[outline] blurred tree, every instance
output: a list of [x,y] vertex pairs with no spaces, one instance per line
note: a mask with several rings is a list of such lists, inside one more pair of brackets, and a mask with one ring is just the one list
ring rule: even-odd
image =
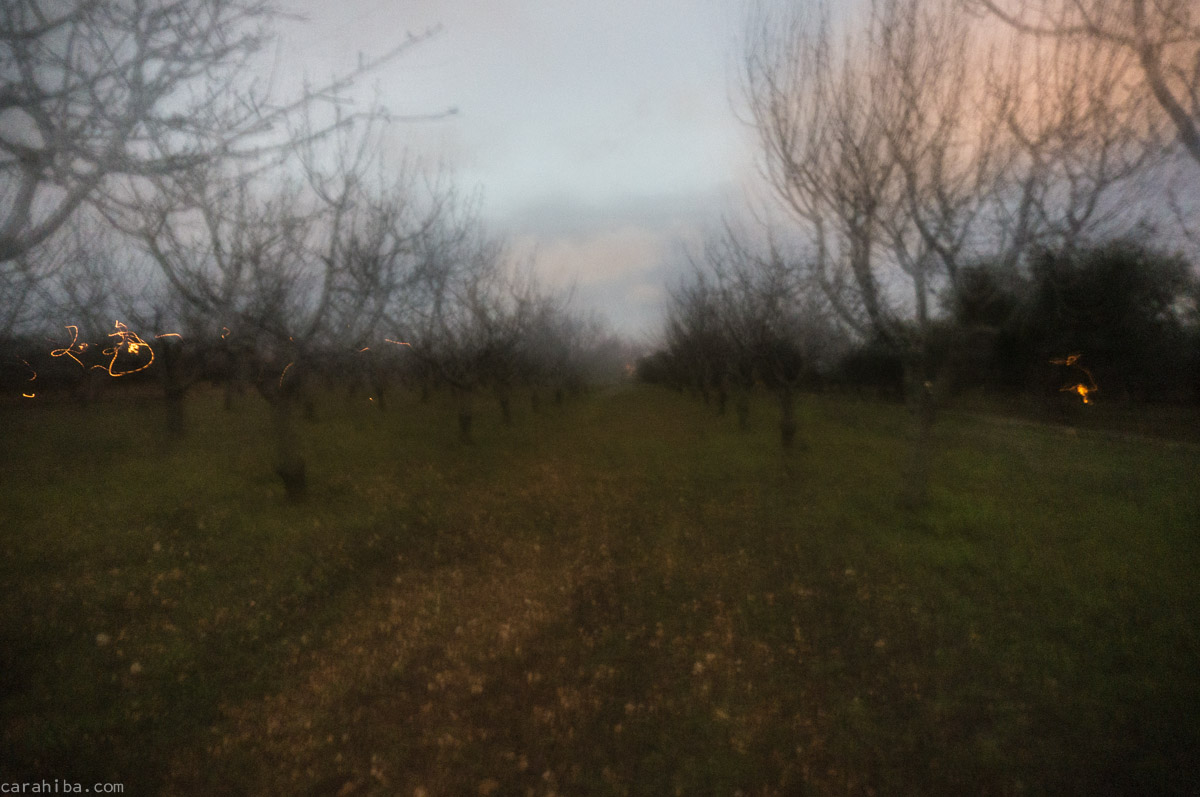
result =
[[698,268],[668,292],[665,346],[685,387],[701,397],[705,404],[712,402],[712,389],[717,388],[718,413],[724,412],[724,380],[731,357],[730,350],[732,345],[721,318],[719,294],[709,274]]
[[1024,376],[1024,369],[1015,330],[1022,304],[1029,294],[1027,281],[993,261],[983,261],[963,269],[953,291],[945,299],[949,333],[956,338],[962,354],[956,357],[955,385],[961,388],[978,387],[988,389],[1019,389]]
[[384,187],[368,178],[378,163],[378,128],[372,124],[360,131],[338,124],[333,138],[306,135],[296,153],[304,180],[286,181],[271,173],[231,174],[213,162],[156,180],[154,190],[112,218],[126,231],[137,236],[165,275],[177,297],[209,326],[209,340],[220,338],[252,358],[256,385],[271,407],[276,449],[276,468],[290,500],[300,500],[306,492],[305,462],[295,426],[310,375],[320,365],[322,353],[337,345],[362,342],[363,336],[379,328],[410,264],[410,251],[424,221],[419,214],[399,211],[412,197],[403,181]]
[[1189,263],[1182,256],[1165,253],[1129,239],[1122,239],[1076,251],[1043,252],[1033,261],[1033,291],[1020,332],[1028,373],[1033,374],[1035,388],[1048,380],[1065,380],[1069,375],[1048,364],[1076,353],[1094,377],[1103,395],[1139,401],[1185,396],[1193,387],[1194,333],[1187,316],[1190,298],[1196,294],[1196,278]]
[[[1144,165],[1148,156],[1135,124],[1112,125],[1106,115],[1112,106],[1103,92],[1077,78],[1080,67],[1103,70],[1105,59],[1081,60],[1076,52],[1052,50],[1027,63],[1016,49],[994,64],[978,27],[956,6],[922,0],[873,0],[861,29],[839,36],[826,6],[752,18],[744,79],[750,112],[762,144],[765,174],[780,202],[807,241],[812,275],[838,316],[862,340],[874,340],[893,350],[903,363],[906,394],[915,422],[902,502],[915,506],[925,501],[932,429],[939,401],[951,383],[955,358],[941,355],[948,338],[936,313],[938,301],[956,293],[964,272],[986,252],[1015,273],[1038,242],[1073,245],[1112,221],[1106,197]],[[1031,108],[1016,103],[1033,82],[1040,102]],[[949,349],[965,357],[965,344],[951,340]]]
[[[290,132],[295,117],[349,86],[357,76],[393,58],[425,36],[408,36],[397,48],[349,73],[282,101],[272,96],[257,59],[271,43],[273,27],[284,14],[268,0],[12,0],[0,5],[0,214],[0,263],[14,260],[46,240],[83,204],[121,203],[128,197],[115,178],[162,177],[219,161],[254,159],[288,150],[298,142]],[[305,133],[318,136],[347,119]]]
[[[1134,66],[1139,93],[1154,99],[1183,149],[1200,165],[1200,16],[1194,0],[965,0],[968,6],[982,9],[1022,34],[1033,37],[1058,39],[1126,53]],[[1110,81],[1112,74],[1080,73],[1079,78],[1086,81]]]

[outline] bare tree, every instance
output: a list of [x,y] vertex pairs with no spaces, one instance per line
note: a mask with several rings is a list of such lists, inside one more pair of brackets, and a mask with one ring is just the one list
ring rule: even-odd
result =
[[505,273],[506,255],[503,243],[487,234],[471,208],[461,208],[459,213],[447,215],[425,239],[425,256],[419,288],[420,298],[415,312],[409,319],[398,319],[397,328],[411,330],[405,333],[414,356],[420,359],[441,384],[449,387],[458,408],[459,439],[464,443],[472,442],[475,397],[486,387],[496,385],[499,379],[503,402],[507,400],[506,383],[511,380],[520,334],[518,300]]
[[[924,448],[932,427],[932,397],[925,374],[930,298],[934,289],[934,252],[919,236],[913,253],[891,251],[897,240],[906,239],[906,204],[911,204],[915,180],[907,180],[900,162],[896,120],[904,120],[906,107],[921,101],[922,75],[914,73],[910,82],[898,76],[897,67],[906,65],[903,58],[893,61],[878,42],[886,36],[914,36],[919,26],[891,25],[893,4],[874,3],[867,30],[858,38],[839,42],[824,6],[814,17],[796,11],[782,20],[766,13],[754,21],[746,61],[745,86],[752,116],[765,152],[766,178],[809,240],[813,276],[844,323],[863,339],[880,338],[904,357],[909,399],[918,420],[916,448]],[[913,471],[908,492],[916,502],[925,497],[924,465]],[[912,293],[911,322],[905,319],[907,305],[895,291],[906,282]],[[912,462],[921,463],[923,451],[915,452]]]
[[[391,59],[428,34],[407,37],[397,48],[345,75],[281,101],[272,96],[270,84],[253,75],[282,12],[267,0],[13,0],[0,5],[0,252],[0,263],[12,261],[47,240],[82,204],[121,201],[128,196],[117,178],[163,177],[219,161],[257,158],[285,151],[297,142],[286,133],[297,116],[349,86],[358,75]],[[321,134],[345,118],[306,133]]]
[[263,185],[263,175],[230,175],[210,164],[157,181],[153,191],[129,205],[132,210],[112,217],[124,230],[137,235],[182,301],[207,322],[212,336],[241,342],[240,348],[253,358],[256,385],[271,407],[276,451],[276,468],[290,500],[299,500],[306,492],[305,462],[296,430],[296,416],[317,352],[337,336],[332,323],[339,297],[350,292],[353,269],[349,264],[359,255],[352,232],[364,204],[364,175],[373,164],[375,139],[370,128],[357,138],[344,129],[331,153],[310,136],[300,151],[304,180]]
[[[1108,221],[1106,199],[1149,158],[1136,122],[1110,124],[1111,98],[1079,80],[1080,53],[1049,50],[1027,64],[1022,50],[989,54],[971,20],[953,7],[919,0],[873,0],[864,26],[840,39],[826,9],[780,17],[763,13],[752,21],[744,81],[752,118],[762,141],[766,178],[808,242],[813,276],[841,320],[863,339],[879,340],[896,352],[904,363],[906,394],[916,422],[904,501],[915,504],[924,501],[931,434],[937,406],[952,373],[934,353],[938,302],[956,294],[964,268],[987,254],[1016,269],[1032,246],[1049,240],[1076,241]],[[1035,81],[1040,103],[1032,107],[1018,101]],[[1112,64],[1091,59],[1092,67]]]
[[319,215],[295,184],[260,196],[250,181],[227,181],[209,172],[194,172],[176,184],[177,193],[157,205],[146,204],[140,238],[181,300],[203,319],[209,339],[221,339],[252,357],[257,386],[271,406],[276,446],[276,467],[290,499],[302,498],[305,488],[304,464],[294,426],[294,417],[304,377],[304,355],[322,328],[327,302],[321,288],[329,283],[329,267],[310,256]]
[[[1031,37],[1060,40],[1071,45],[1106,50],[1114,61],[1124,54],[1136,72],[1140,94],[1153,98],[1185,151],[1200,164],[1200,15],[1193,0],[963,0],[969,7],[984,10],[1017,31]],[[1101,72],[1090,71],[1079,76],[1083,79],[1104,81],[1112,76]]]
[[727,397],[723,387],[730,357],[731,342],[721,316],[719,292],[710,274],[702,269],[696,269],[668,292],[665,338],[665,349],[685,387],[699,395],[706,405],[711,403],[713,388],[717,391],[717,413],[722,414]]
[[37,326],[53,340],[62,340],[52,356],[72,372],[75,395],[86,404],[97,397],[102,385],[114,376],[139,373],[155,359],[154,350],[140,335],[153,340],[153,333],[143,326],[152,304],[156,275],[150,263],[138,263],[123,250],[117,235],[101,218],[86,212],[71,217],[45,253],[54,252],[52,267],[37,283],[37,296],[31,305],[42,316]]
[[382,412],[390,379],[398,369],[396,346],[402,342],[388,336],[415,312],[426,245],[444,211],[454,205],[454,191],[436,180],[424,182],[424,191],[418,191],[416,177],[404,165],[379,190],[359,194],[354,211],[346,221],[342,271],[332,298],[332,326],[341,342],[353,351],[351,390],[365,388],[374,405]]
[[727,226],[719,244],[708,250],[708,263],[716,278],[719,294],[719,307],[727,334],[736,345],[735,377],[741,380],[742,389],[738,398],[740,420],[745,411],[742,405],[746,400],[746,380],[760,382],[776,396],[780,410],[780,439],[784,450],[807,446],[797,435],[796,399],[805,377],[812,375],[822,346],[827,336],[824,314],[816,295],[806,283],[800,262],[790,257],[772,234],[756,249],[740,238]]
[[740,429],[749,428],[750,393],[757,384],[766,388],[778,401],[780,412],[780,439],[784,450],[805,446],[799,434],[795,400],[806,379],[815,375],[816,367],[831,339],[831,330],[820,292],[808,287],[804,270],[769,231],[760,242],[727,222],[719,233],[708,238],[699,257],[691,257],[692,271],[670,296],[667,357],[686,369],[689,362],[699,364],[717,387],[719,406],[727,389],[732,391]]

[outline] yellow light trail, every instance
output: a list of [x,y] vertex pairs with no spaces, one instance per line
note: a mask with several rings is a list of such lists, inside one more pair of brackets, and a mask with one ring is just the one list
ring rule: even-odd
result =
[[69,330],[72,334],[72,340],[64,347],[50,351],[51,357],[58,357],[67,356],[78,363],[82,368],[85,364],[76,355],[81,354],[89,347],[86,342],[78,343],[78,327],[74,325],[66,325],[65,329]]
[[[152,347],[139,337],[136,333],[129,331],[125,324],[118,320],[113,323],[116,331],[107,336],[111,338],[117,338],[116,344],[111,348],[103,350],[103,355],[111,357],[108,367],[100,365],[92,367],[104,369],[111,377],[122,377],[145,370],[154,362],[155,356]],[[123,348],[130,355],[138,356],[143,348],[148,352],[149,358],[145,363],[137,367],[118,371],[114,369]]]
[[1051,364],[1059,365],[1076,368],[1088,377],[1088,384],[1078,383],[1060,388],[1060,392],[1074,392],[1080,395],[1084,404],[1091,404],[1090,394],[1100,391],[1093,376],[1089,370],[1078,363],[1081,354],[1072,354],[1062,358],[1050,359]]
[[[31,382],[37,380],[37,371],[25,360],[21,357],[21,361],[32,373],[32,374],[27,381]],[[36,392],[31,392],[27,393],[23,392],[21,396],[32,399],[36,397]]]

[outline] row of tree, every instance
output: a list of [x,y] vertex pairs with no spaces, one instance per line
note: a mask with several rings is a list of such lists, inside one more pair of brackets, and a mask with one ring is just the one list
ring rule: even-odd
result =
[[545,290],[483,226],[474,203],[443,173],[384,158],[396,119],[379,107],[351,114],[345,92],[358,77],[422,40],[410,35],[392,52],[320,87],[280,101],[265,93],[251,71],[280,16],[270,3],[146,0],[19,0],[0,9],[0,165],[5,182],[0,213],[0,321],[8,380],[28,395],[64,373],[86,392],[102,377],[155,378],[162,384],[170,433],[183,434],[186,392],[202,377],[255,386],[271,407],[278,473],[290,498],[303,496],[307,478],[296,424],[310,387],[322,378],[361,391],[382,409],[391,385],[452,392],[458,404],[460,435],[470,440],[474,401],[493,394],[507,420],[514,390],[530,390],[535,403],[577,389],[600,369],[619,369],[620,346],[598,321],[572,312],[568,298]]
[[[947,395],[973,389],[1012,395],[1025,393],[1044,402],[1084,384],[1089,402],[1097,393],[1119,402],[1200,402],[1200,281],[1188,260],[1132,239],[1123,238],[1066,251],[1040,251],[1030,258],[1027,276],[1015,276],[987,262],[965,268],[956,292],[947,296],[929,333],[927,356]],[[905,369],[902,353],[880,336],[857,340],[836,326],[819,290],[805,280],[810,263],[787,258],[768,242],[760,257],[729,231],[705,248],[705,257],[670,294],[663,346],[639,362],[639,379],[692,391],[723,413],[732,398],[742,427],[746,429],[750,390],[760,386],[780,398],[784,446],[795,437],[791,401],[797,389],[854,388],[885,397],[903,398]]]
[[[725,232],[672,298],[664,348],[643,370],[721,394],[731,385],[740,391],[756,380],[779,392],[785,445],[796,436],[787,403],[797,381],[839,352],[838,338],[857,348],[842,373],[865,370],[899,380],[916,422],[905,501],[916,505],[925,499],[931,433],[940,399],[968,375],[1013,389],[1053,365],[1088,377],[1074,386],[1085,396],[1096,387],[1136,397],[1194,390],[1196,289],[1188,263],[1155,247],[1150,230],[1173,227],[1176,241],[1196,241],[1194,210],[1200,107],[1200,24],[1188,0],[1034,0],[1010,4],[999,0],[867,0],[860,15],[834,15],[827,5],[759,5],[749,23],[742,82],[751,121],[760,138],[763,171],[784,220],[758,245]],[[775,240],[788,240],[790,255],[782,256]]]
[[[28,296],[24,309],[35,318],[64,320],[10,340],[8,361],[42,374],[41,390],[57,375],[86,394],[112,375],[159,381],[166,404],[168,433],[184,434],[183,402],[190,388],[202,379],[224,381],[228,394],[251,382],[272,408],[278,472],[290,497],[299,498],[305,491],[305,468],[295,424],[316,384],[338,385],[383,410],[390,389],[399,386],[449,393],[457,404],[461,439],[470,442],[474,407],[482,395],[494,398],[507,422],[514,391],[525,391],[535,405],[578,391],[585,382],[620,370],[621,346],[599,321],[572,313],[568,298],[545,290],[486,231],[469,204],[443,183],[378,168],[373,126],[359,132],[341,127],[323,142],[335,142],[334,157],[317,162],[329,150],[313,145],[300,149],[303,178],[281,184],[278,172],[227,174],[219,168],[194,169],[154,181],[154,191],[107,214],[106,224],[121,231],[118,238],[97,223],[85,230],[70,222],[55,251],[61,258]],[[12,367],[9,379],[22,379],[25,370]]]

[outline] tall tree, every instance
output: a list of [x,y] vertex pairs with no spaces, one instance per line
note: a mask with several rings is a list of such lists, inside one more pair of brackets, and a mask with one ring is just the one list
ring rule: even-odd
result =
[[13,0],[0,5],[0,174],[5,187],[0,197],[0,263],[12,261],[49,238],[83,203],[103,204],[126,196],[117,179],[172,175],[207,163],[257,157],[286,150],[297,142],[287,134],[294,119],[319,101],[348,87],[358,75],[391,59],[423,37],[408,36],[397,48],[345,75],[289,98],[272,97],[268,82],[256,73],[282,13],[271,0]]
[[[1193,0],[963,0],[971,7],[984,10],[1017,31],[1030,37],[1059,39],[1076,45],[1126,53],[1130,58],[1140,94],[1153,98],[1184,150],[1200,165],[1200,14]],[[1079,76],[1088,80],[1105,80],[1108,76],[1095,71]]]
[[[906,394],[916,422],[904,501],[916,504],[925,500],[931,434],[939,395],[950,380],[935,347],[938,337],[937,301],[955,293],[966,265],[1000,248],[1000,259],[1015,269],[1033,244],[1043,239],[1080,239],[1104,222],[1103,199],[1141,164],[1140,148],[1126,149],[1130,138],[1101,124],[1102,96],[1077,89],[1070,76],[1080,63],[1058,56],[1019,70],[1021,52],[1004,52],[991,64],[977,25],[953,6],[921,0],[872,0],[864,26],[839,35],[827,8],[780,15],[762,12],[752,20],[744,79],[751,115],[761,139],[767,180],[807,242],[814,278],[838,316],[864,340],[878,340],[896,352],[904,362]],[[1045,115],[1033,118],[1013,110],[1013,96],[1032,75],[1044,83]]]

